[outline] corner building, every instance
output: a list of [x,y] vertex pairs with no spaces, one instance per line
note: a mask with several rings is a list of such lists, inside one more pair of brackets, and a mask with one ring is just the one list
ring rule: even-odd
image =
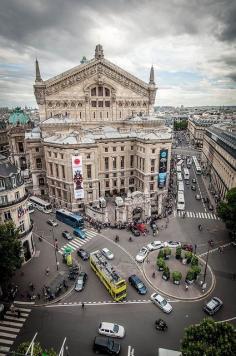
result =
[[[46,169],[40,173],[45,175],[50,199],[57,207],[62,206],[74,211],[81,209],[86,205],[98,202],[99,197],[135,193],[136,204],[128,204],[134,209],[139,208],[141,200],[146,202],[144,217],[150,216],[152,211],[161,214],[163,200],[167,192],[169,177],[172,137],[171,130],[165,126],[163,121],[153,116],[153,109],[157,88],[154,81],[154,70],[152,66],[150,73],[149,84],[142,81],[105,59],[101,45],[97,45],[95,51],[95,57],[70,70],[48,80],[42,81],[38,63],[36,60],[36,79],[34,87],[35,96],[39,107],[42,151],[40,149],[42,165]],[[130,212],[126,205],[126,220]],[[26,139],[30,147],[30,134]]]

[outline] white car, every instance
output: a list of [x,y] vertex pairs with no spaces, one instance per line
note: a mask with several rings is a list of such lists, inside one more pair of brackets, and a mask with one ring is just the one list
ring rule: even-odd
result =
[[146,257],[147,256],[149,251],[146,247],[142,247],[140,251],[138,253],[135,258],[137,262],[143,262]]
[[55,220],[51,219],[50,219],[46,221],[48,222],[47,223],[51,226],[55,227],[59,225],[58,224]]
[[123,326],[113,323],[105,322],[101,322],[98,330],[99,334],[111,337],[123,338],[125,335],[125,330]]
[[114,258],[114,254],[108,249],[107,248],[103,248],[101,251],[102,253],[107,259],[112,260]]
[[164,247],[174,248],[181,247],[181,243],[176,241],[166,241],[168,242],[164,242]]
[[151,296],[151,298],[152,302],[158,306],[166,313],[170,313],[172,310],[173,309],[169,302],[167,302],[167,300],[160,295],[156,293],[153,293]]
[[147,245],[148,250],[151,251],[163,248],[164,246],[163,242],[161,241],[154,241],[152,242]]

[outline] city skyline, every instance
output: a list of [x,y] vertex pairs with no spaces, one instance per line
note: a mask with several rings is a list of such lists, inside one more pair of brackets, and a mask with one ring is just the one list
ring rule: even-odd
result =
[[236,94],[235,27],[234,23],[236,7],[234,1],[207,1],[203,2],[171,1],[122,1],[110,2],[103,0],[96,2],[91,0],[89,7],[85,1],[70,0],[65,3],[61,1],[50,3],[43,1],[30,2],[25,0],[19,2],[11,1],[3,1],[1,5],[0,68],[1,73],[0,106],[36,106],[32,87],[35,79],[35,58],[38,57],[42,78],[45,80],[79,64],[84,55],[89,59],[93,58],[95,45],[100,42],[103,46],[105,58],[148,83],[151,64],[155,69],[155,80],[158,88],[155,106],[170,106],[235,105]]

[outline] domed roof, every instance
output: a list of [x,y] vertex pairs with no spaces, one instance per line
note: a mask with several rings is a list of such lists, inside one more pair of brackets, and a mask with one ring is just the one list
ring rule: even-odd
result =
[[19,124],[23,125],[29,122],[29,120],[30,120],[28,115],[26,115],[20,107],[16,107],[14,111],[11,114],[8,120],[9,122],[9,124],[13,124],[14,125]]

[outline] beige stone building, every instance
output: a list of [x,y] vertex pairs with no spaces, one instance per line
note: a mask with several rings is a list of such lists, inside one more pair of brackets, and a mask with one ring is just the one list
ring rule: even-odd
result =
[[66,72],[45,81],[42,80],[37,60],[36,63],[36,79],[34,87],[35,95],[39,107],[40,117],[40,126],[25,134],[25,142],[30,163],[34,194],[42,195],[42,191],[54,203],[55,207],[66,207],[72,211],[76,211],[90,205],[98,204],[100,197],[104,197],[120,195],[128,196],[124,203],[123,214],[121,208],[117,214],[122,221],[131,219],[131,209],[142,211],[142,217],[150,216],[152,212],[162,213],[162,203],[167,193],[169,178],[172,137],[172,131],[164,125],[164,121],[153,116],[153,109],[157,88],[154,81],[154,69],[151,67],[149,82],[145,83],[124,70],[105,59],[101,45],[97,45],[95,51],[95,57]]
[[206,131],[208,127],[221,121],[219,119],[202,117],[196,117],[198,118],[193,117],[188,120],[188,130],[190,138],[190,143],[196,147],[202,149],[203,145],[203,139]]
[[202,155],[202,160],[206,168],[206,172],[210,175],[211,183],[211,188],[215,194],[217,199],[224,199],[227,191],[236,186],[236,132],[235,134],[236,125],[229,124],[225,123],[226,124],[220,124],[214,125],[207,129],[204,138],[203,142]]
[[25,262],[28,260],[34,255],[35,249],[32,236],[32,230],[33,226],[30,219],[28,209],[27,203],[28,199],[28,194],[26,191],[24,181],[22,177],[20,169],[18,168],[10,162],[4,156],[0,155],[0,225],[10,220],[14,222],[15,226],[19,229],[19,237],[21,241],[22,245],[22,256]]

